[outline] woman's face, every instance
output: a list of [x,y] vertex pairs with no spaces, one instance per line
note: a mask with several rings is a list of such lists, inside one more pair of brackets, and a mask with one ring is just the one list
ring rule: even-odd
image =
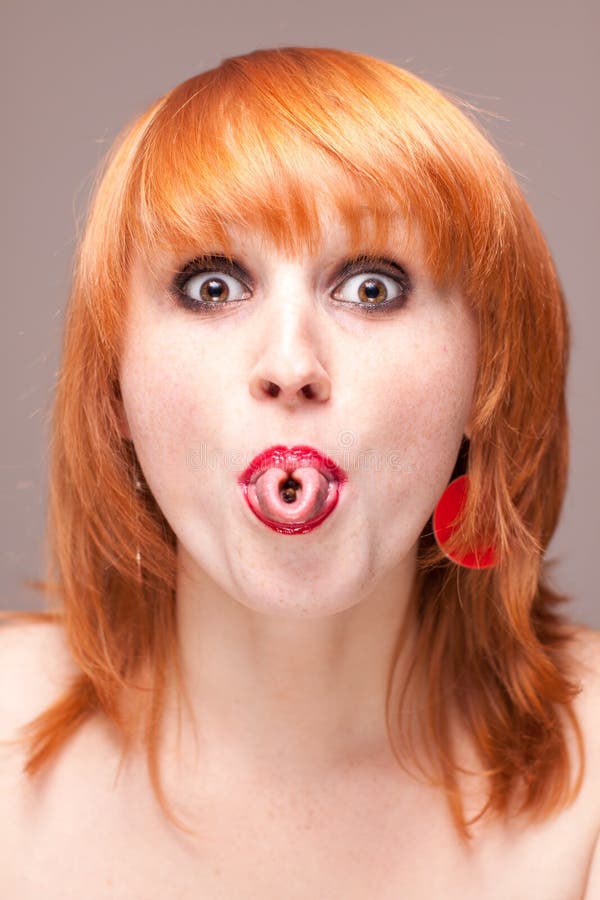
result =
[[[286,257],[257,234],[232,232],[234,270],[218,259],[203,272],[178,279],[183,295],[177,302],[169,291],[174,272],[199,254],[199,247],[183,258],[162,258],[153,277],[136,259],[131,274],[128,312],[120,374],[124,413],[123,434],[132,439],[147,482],[178,540],[179,560],[189,571],[253,610],[280,615],[324,615],[348,608],[375,589],[383,578],[411,570],[419,535],[450,477],[469,420],[476,378],[477,330],[475,319],[458,292],[438,293],[424,267],[418,243],[408,245],[401,225],[378,261],[361,262],[343,272],[349,256],[346,233],[329,213],[318,254]],[[256,454],[279,444],[311,446],[340,465],[348,474],[334,511],[308,533],[280,534],[253,514],[237,481]],[[201,248],[202,253],[220,254],[222,247]],[[393,301],[387,308],[375,308],[386,299]]]

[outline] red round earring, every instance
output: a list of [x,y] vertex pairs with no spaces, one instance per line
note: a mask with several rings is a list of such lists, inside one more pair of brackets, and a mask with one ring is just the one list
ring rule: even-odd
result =
[[440,498],[433,513],[433,529],[435,538],[442,552],[451,560],[461,566],[480,569],[495,566],[495,551],[493,546],[485,546],[457,551],[450,553],[446,550],[446,543],[450,537],[459,527],[459,518],[466,502],[469,485],[469,476],[465,474],[451,481]]

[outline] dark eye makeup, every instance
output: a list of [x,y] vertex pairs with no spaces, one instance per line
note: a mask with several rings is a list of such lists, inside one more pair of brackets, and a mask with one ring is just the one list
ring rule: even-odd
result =
[[[210,254],[196,257],[187,262],[175,275],[167,290],[176,304],[200,314],[212,314],[223,311],[224,307],[238,305],[247,301],[252,294],[253,280],[249,272],[236,260],[219,254]],[[364,254],[345,260],[331,279],[336,286],[331,294],[336,305],[357,309],[361,313],[372,315],[397,309],[405,305],[412,290],[412,281],[406,269],[397,261],[384,257]],[[358,282],[360,300],[340,299],[340,293],[353,278]],[[239,282],[243,288],[234,299],[229,299],[231,292],[229,278]],[[191,280],[196,278],[201,296],[192,296],[188,290]],[[359,281],[359,275],[369,276]],[[389,291],[387,283],[393,283]],[[199,275],[207,276],[200,280]]]
[[[341,283],[332,294],[334,300],[359,309],[361,313],[372,314],[399,308],[405,305],[412,290],[412,281],[406,269],[399,263],[389,258],[369,255],[361,255],[346,261],[334,277],[334,281]],[[339,293],[342,286],[352,278],[361,275],[376,276],[362,279],[359,283],[361,287],[368,286],[363,292],[363,300],[358,302],[343,300],[339,300]],[[385,286],[384,282],[377,275],[382,275],[388,280],[394,282],[396,292],[391,296],[387,296],[383,299],[377,299],[373,295],[373,291],[378,291],[378,286]]]

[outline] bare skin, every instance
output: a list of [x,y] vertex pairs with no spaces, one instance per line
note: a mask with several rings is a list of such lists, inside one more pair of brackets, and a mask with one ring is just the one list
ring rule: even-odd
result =
[[[469,432],[477,365],[478,326],[460,291],[436,288],[427,270],[416,228],[410,241],[400,218],[384,246],[370,247],[367,223],[362,252],[377,256],[341,275],[351,255],[348,235],[325,205],[323,235],[316,251],[287,256],[258,233],[232,232],[232,254],[240,267],[232,270],[221,260],[189,279],[186,292],[196,302],[210,283],[224,298],[208,315],[174,302],[166,293],[171,276],[199,250],[178,258],[153,256],[154,272],[136,258],[131,271],[128,313],[119,375],[123,402],[123,437],[132,440],[147,483],[178,538],[177,630],[186,686],[200,734],[204,765],[222,767],[224,752],[233,769],[281,769],[313,779],[351,752],[357,756],[384,744],[386,733],[382,704],[392,653],[414,579],[417,541],[453,470],[463,436]],[[311,533],[284,537],[261,524],[242,500],[235,478],[258,452],[277,444],[308,444],[333,457],[349,474],[334,514]],[[401,300],[402,304],[366,313],[362,287],[370,284],[382,298]],[[410,278],[410,289],[389,260],[396,259]],[[201,247],[202,252],[219,254],[221,247]]]
[[[85,723],[39,782],[28,784],[22,773],[23,750],[7,746],[0,772],[3,829],[0,895],[17,899],[192,898],[328,898],[541,898],[553,900],[581,899],[600,823],[599,637],[582,630],[575,659],[588,661],[585,690],[578,700],[590,758],[584,788],[574,806],[549,822],[528,827],[519,821],[478,828],[472,847],[461,846],[441,791],[402,772],[387,742],[382,700],[393,646],[413,585],[417,540],[451,474],[463,436],[469,434],[477,366],[477,325],[458,291],[438,291],[425,270],[419,245],[403,242],[402,228],[377,260],[342,281],[339,272],[349,256],[344,234],[331,221],[316,257],[286,258],[255,235],[236,236],[236,255],[247,283],[221,268],[208,270],[242,302],[206,316],[173,304],[166,294],[167,276],[188,260],[160,259],[154,274],[134,264],[121,371],[123,438],[132,440],[149,486],[178,538],[177,633],[190,709],[179,736],[172,695],[167,707],[160,759],[170,805],[197,831],[193,838],[174,830],[157,806],[140,753],[119,771],[119,738],[100,717]],[[273,443],[306,443],[329,452],[344,433],[353,435],[349,485],[332,516],[311,534],[286,539],[258,523],[239,497],[233,467],[191,467],[188,450],[201,446],[221,461],[229,450],[251,457]],[[3,629],[0,689],[2,736],[9,739],[52,700],[73,669],[59,629],[53,626]],[[373,274],[391,295],[399,288],[382,259],[399,255],[413,285],[405,304],[376,317],[358,310],[359,286]],[[472,785],[468,814],[482,806],[481,785]],[[381,467],[353,465],[362,453],[372,451]]]
[[[464,849],[456,835],[440,792],[406,775],[385,751],[366,759],[340,761],[317,780],[274,768],[268,772],[233,768],[227,756],[220,770],[214,766],[202,784],[167,749],[163,757],[168,792],[177,813],[186,813],[199,835],[187,838],[170,825],[155,802],[141,755],[130,760],[117,777],[119,758],[117,735],[99,718],[88,723],[74,736],[41,779],[30,783],[22,773],[23,750],[14,745],[1,747],[0,784],[0,895],[8,900],[73,900],[84,896],[93,900],[149,900],[206,898],[243,900],[317,897],[379,900],[449,898],[596,900],[598,888],[589,883],[591,860],[600,825],[600,633],[578,627],[576,650],[584,689],[575,702],[585,736],[588,764],[583,788],[573,805],[541,825],[517,820],[476,827],[473,845]],[[0,689],[2,740],[13,739],[19,726],[43,709],[75,670],[58,625],[7,625],[0,630]],[[475,790],[471,796],[472,811],[478,808]]]

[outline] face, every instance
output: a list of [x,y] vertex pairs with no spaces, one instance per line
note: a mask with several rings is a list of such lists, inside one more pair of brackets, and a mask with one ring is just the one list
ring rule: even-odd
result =
[[[417,239],[408,244],[401,226],[377,259],[361,260],[349,270],[346,232],[330,217],[317,255],[285,256],[257,234],[232,233],[235,268],[216,258],[197,273],[188,268],[178,279],[180,294],[173,294],[173,273],[201,253],[219,255],[220,247],[195,248],[184,258],[160,258],[152,276],[137,258],[131,270],[128,312],[120,372],[124,435],[131,439],[150,488],[177,537],[179,563],[247,607],[263,613],[290,616],[325,615],[351,607],[414,559],[418,537],[451,475],[470,416],[476,376],[477,325],[459,292],[436,290],[425,268]],[[245,500],[237,478],[256,455],[278,444],[309,445],[339,464],[348,475],[334,510],[317,528],[302,534],[282,534],[258,520]]]

